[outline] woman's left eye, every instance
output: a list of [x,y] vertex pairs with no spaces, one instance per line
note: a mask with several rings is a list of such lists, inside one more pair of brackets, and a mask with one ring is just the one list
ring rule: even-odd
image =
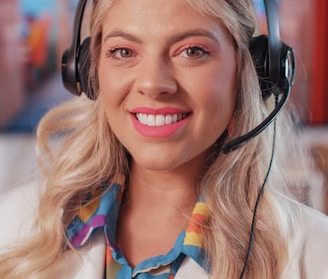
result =
[[181,56],[185,58],[200,58],[204,56],[209,55],[209,51],[208,51],[201,47],[197,46],[194,46],[186,48],[181,52]]

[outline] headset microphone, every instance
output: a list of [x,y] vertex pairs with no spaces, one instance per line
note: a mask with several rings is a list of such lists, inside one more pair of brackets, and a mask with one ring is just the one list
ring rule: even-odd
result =
[[257,126],[249,132],[248,133],[233,140],[223,145],[222,149],[223,153],[225,153],[226,154],[239,148],[248,142],[248,141],[256,136],[262,132],[277,116],[285,104],[288,98],[289,94],[289,92],[284,94],[283,94],[282,98],[277,104],[274,110]]
[[262,93],[263,100],[265,100],[273,94],[278,100],[280,98],[276,105],[275,109],[257,126],[249,132],[223,145],[222,149],[225,154],[234,150],[242,146],[250,140],[262,132],[277,116],[286,103],[290,93],[290,87],[293,85],[295,72],[295,59],[293,49],[281,41],[280,36],[278,18],[277,5],[275,0],[264,0],[264,3],[266,12],[268,29],[268,36],[263,35],[253,38],[249,46],[257,72]]

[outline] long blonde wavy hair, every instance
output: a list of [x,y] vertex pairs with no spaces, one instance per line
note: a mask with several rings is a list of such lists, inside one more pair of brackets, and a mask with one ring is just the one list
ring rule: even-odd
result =
[[[106,119],[100,96],[94,102],[84,96],[74,99],[50,111],[41,121],[38,128],[38,145],[40,164],[45,175],[45,191],[39,207],[37,227],[39,236],[25,243],[23,247],[3,256],[0,260],[0,278],[42,278],[42,274],[64,253],[65,235],[65,228],[80,209],[81,202],[88,192],[98,190],[103,182],[114,181],[119,175],[128,175],[128,159],[124,149],[111,130]],[[272,127],[241,148],[228,154],[219,154],[203,178],[200,187],[210,211],[210,216],[205,228],[204,244],[211,268],[211,278],[239,278],[246,255],[255,201],[264,178],[270,161],[272,140]],[[268,107],[262,100],[256,72],[248,49],[250,41],[256,29],[256,20],[251,0],[184,0],[193,8],[223,23],[234,38],[238,64],[238,95],[232,128],[229,129],[228,140],[244,134],[261,122],[267,113]],[[254,241],[245,278],[258,279],[279,278],[287,258],[287,238],[294,212],[285,199],[281,197],[278,185],[287,185],[289,181],[282,175],[279,163],[279,151],[258,210]],[[93,6],[90,28],[91,38],[91,62],[90,75],[94,77],[97,71],[102,35],[102,22],[113,1],[107,0],[98,0]],[[96,83],[92,83],[94,92],[99,93]]]

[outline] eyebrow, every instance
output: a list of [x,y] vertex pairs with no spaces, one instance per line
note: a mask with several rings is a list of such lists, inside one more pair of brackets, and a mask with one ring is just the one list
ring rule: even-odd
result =
[[173,43],[181,41],[190,37],[200,36],[203,37],[207,37],[211,39],[217,43],[219,43],[219,42],[217,38],[213,33],[208,31],[209,30],[201,29],[191,29],[193,30],[188,30],[186,31],[173,36],[169,41]]
[[[217,43],[219,43],[218,39],[213,33],[208,31],[209,30],[201,29],[192,29],[177,34],[172,36],[169,40],[170,43],[175,43],[181,41],[190,37],[200,36],[203,37],[207,37],[211,39]],[[136,36],[121,30],[115,30],[111,32],[110,32],[104,37],[104,41],[106,41],[111,38],[119,37],[124,38],[130,41],[138,43],[142,43],[142,40],[140,39]]]
[[104,41],[106,41],[111,38],[121,37],[133,42],[140,43],[141,43],[141,40],[135,36],[129,33],[119,30],[115,30],[109,33],[104,37]]

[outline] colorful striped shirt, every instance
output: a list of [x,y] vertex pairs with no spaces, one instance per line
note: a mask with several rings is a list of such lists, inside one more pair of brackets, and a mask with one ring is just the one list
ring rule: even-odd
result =
[[66,234],[70,242],[76,249],[86,244],[94,232],[100,229],[104,231],[107,246],[106,253],[106,268],[104,276],[105,279],[125,279],[129,278],[142,279],[174,279],[182,263],[186,258],[190,258],[199,265],[202,269],[206,270],[204,252],[202,246],[202,226],[208,216],[208,209],[205,203],[199,197],[193,210],[191,219],[188,224],[186,230],[182,231],[176,239],[174,247],[165,255],[160,255],[144,260],[134,267],[130,266],[122,252],[116,244],[116,229],[121,200],[124,190],[120,183],[114,183],[98,198],[91,194],[86,200],[79,213],[73,220],[66,230]]

